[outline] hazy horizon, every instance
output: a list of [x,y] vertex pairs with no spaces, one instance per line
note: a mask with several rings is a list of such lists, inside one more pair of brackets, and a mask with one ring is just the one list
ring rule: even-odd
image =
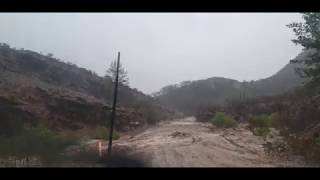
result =
[[247,81],[256,80],[268,77],[276,73],[301,51],[301,47],[294,45],[291,41],[294,37],[293,31],[285,26],[292,22],[302,20],[301,15],[296,13],[99,13],[0,13],[0,43],[7,43],[12,47],[28,49],[45,54],[50,53],[65,62],[70,62],[95,72],[99,75],[103,76],[111,61],[115,59],[117,52],[121,51],[121,60],[129,75],[130,87],[138,89],[148,94],[159,90],[166,85],[178,83],[187,80],[193,80],[206,79],[212,77],[221,77],[234,79],[240,81]]

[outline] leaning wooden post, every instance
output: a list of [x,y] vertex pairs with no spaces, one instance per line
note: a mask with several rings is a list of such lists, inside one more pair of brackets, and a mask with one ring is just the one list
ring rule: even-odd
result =
[[112,110],[111,116],[110,131],[109,136],[108,151],[107,151],[109,158],[111,155],[112,140],[113,130],[114,122],[116,107],[117,96],[118,86],[118,79],[120,60],[120,52],[118,52],[117,67],[115,81],[114,90],[114,94]]
[[98,142],[98,147],[99,157],[102,157],[102,143],[100,139]]

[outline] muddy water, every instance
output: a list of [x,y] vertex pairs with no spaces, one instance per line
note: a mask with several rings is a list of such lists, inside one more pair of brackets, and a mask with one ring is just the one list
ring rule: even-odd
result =
[[227,129],[219,129],[215,128],[209,123],[196,122],[193,117],[183,119],[179,119],[172,121],[163,122],[140,133],[133,136],[125,136],[114,142],[115,148],[129,148],[132,155],[138,155],[142,157],[148,166],[155,167],[270,167],[293,166],[299,166],[299,164],[292,162],[286,162],[268,157],[265,152],[263,146],[264,141],[261,137],[255,136],[248,129],[245,124],[240,124],[237,128]]

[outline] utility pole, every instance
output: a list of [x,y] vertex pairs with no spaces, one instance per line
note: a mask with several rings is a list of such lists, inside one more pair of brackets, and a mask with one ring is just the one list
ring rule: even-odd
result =
[[114,85],[114,94],[112,110],[111,116],[110,131],[109,136],[108,151],[107,151],[109,158],[111,155],[112,140],[113,130],[114,122],[116,107],[117,98],[118,84],[119,73],[120,57],[120,52],[118,52],[117,67],[116,75]]

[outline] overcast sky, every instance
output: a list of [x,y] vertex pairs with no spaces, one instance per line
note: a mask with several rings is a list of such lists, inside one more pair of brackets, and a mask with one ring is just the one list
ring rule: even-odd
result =
[[294,45],[290,40],[295,36],[286,25],[292,22],[302,20],[301,15],[294,13],[181,13],[86,13],[79,14],[70,13],[0,13],[0,42],[4,42],[14,47],[28,49],[44,53],[53,53],[55,57],[94,71],[100,75],[104,74],[111,61],[116,58],[117,51],[121,51],[121,60],[129,75],[130,86],[146,93],[158,91],[161,87],[186,80],[197,80],[217,76],[235,79],[240,81],[247,80],[255,80],[268,77],[275,73],[286,64],[300,52],[301,47]]

